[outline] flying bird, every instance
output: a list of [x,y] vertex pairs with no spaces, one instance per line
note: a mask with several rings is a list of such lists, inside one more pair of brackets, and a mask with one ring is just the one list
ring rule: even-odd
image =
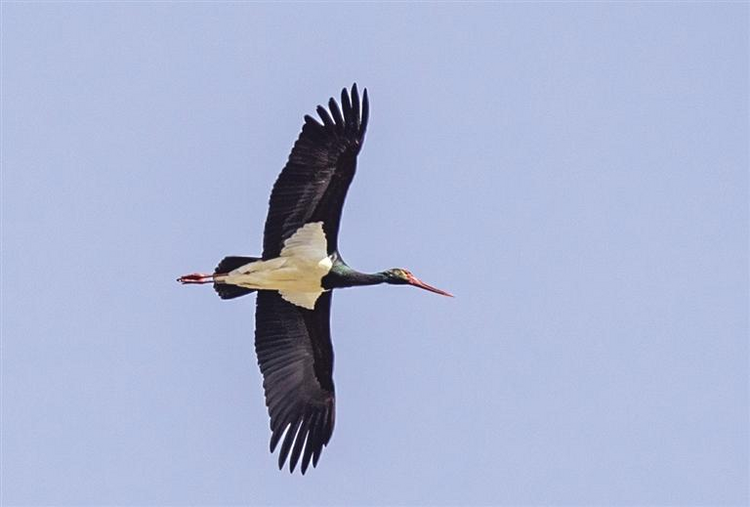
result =
[[362,146],[369,117],[369,102],[366,88],[361,99],[355,83],[348,93],[345,87],[341,93],[341,106],[331,97],[326,108],[317,106],[319,121],[308,115],[304,116],[304,124],[289,157],[272,190],[264,232],[262,257],[229,256],[222,259],[212,274],[194,273],[177,278],[181,284],[211,284],[222,299],[233,299],[257,291],[255,347],[261,372],[272,433],[270,441],[271,454],[281,441],[278,463],[280,470],[288,459],[291,473],[301,458],[301,473],[305,473],[310,463],[316,467],[323,448],[329,443],[334,426],[335,402],[333,377],[333,352],[330,334],[330,310],[333,289],[381,284],[410,285],[446,296],[452,295],[423,282],[406,269],[396,268],[370,274],[356,271],[345,263],[338,248],[339,223],[346,194],[355,173],[357,158]]

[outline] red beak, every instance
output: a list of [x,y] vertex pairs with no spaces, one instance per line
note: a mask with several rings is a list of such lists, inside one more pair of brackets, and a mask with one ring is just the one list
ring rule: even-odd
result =
[[412,275],[409,275],[408,282],[410,285],[424,289],[432,292],[438,294],[450,297],[454,297],[453,295],[447,292],[432,286],[423,282]]

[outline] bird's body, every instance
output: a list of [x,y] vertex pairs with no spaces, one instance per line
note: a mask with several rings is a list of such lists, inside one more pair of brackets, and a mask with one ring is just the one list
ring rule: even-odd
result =
[[256,260],[235,269],[225,274],[213,275],[214,283],[229,284],[255,290],[277,290],[285,300],[312,311],[317,300],[324,290],[321,281],[331,270],[333,263],[326,249],[326,240],[322,227],[322,222],[307,223],[285,241],[284,246],[279,256],[266,260]]
[[181,283],[212,283],[221,299],[232,299],[257,291],[255,347],[264,381],[266,401],[271,419],[271,452],[281,440],[279,467],[289,458],[290,472],[300,459],[303,475],[310,463],[316,465],[323,447],[329,442],[334,423],[333,349],[331,344],[329,319],[332,290],[340,288],[384,283],[412,285],[444,295],[450,294],[425,284],[404,269],[393,269],[371,274],[361,273],[349,267],[342,259],[338,249],[338,230],[344,200],[356,168],[356,158],[361,148],[369,113],[367,90],[363,93],[362,104],[354,84],[350,94],[342,89],[341,108],[331,98],[328,111],[319,105],[317,110],[323,124],[308,116],[287,162],[272,191],[265,228],[262,258],[232,256],[222,259],[213,274],[195,273],[178,278]]

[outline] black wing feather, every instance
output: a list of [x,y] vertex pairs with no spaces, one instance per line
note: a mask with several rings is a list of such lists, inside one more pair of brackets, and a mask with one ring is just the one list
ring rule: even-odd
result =
[[272,453],[283,437],[278,460],[281,469],[288,457],[290,472],[294,470],[301,456],[301,470],[304,475],[311,461],[316,465],[323,448],[329,441],[334,427],[335,399],[332,375],[333,365],[333,351],[330,338],[330,320],[331,291],[325,292],[319,297],[314,310],[306,310],[283,300],[277,291],[259,291],[257,296],[255,345],[259,363],[264,379],[264,387],[272,434],[269,447]]
[[323,124],[309,116],[305,116],[302,130],[291,152],[287,163],[278,178],[271,194],[264,234],[263,259],[279,256],[285,241],[300,227],[309,222],[323,221],[328,244],[328,253],[336,252],[340,217],[346,195],[356,169],[356,158],[361,148],[369,114],[367,91],[363,94],[360,112],[360,99],[356,84],[353,84],[350,95],[346,89],[342,90],[342,110],[333,98],[329,102],[330,112],[321,106],[316,107]]
[[332,98],[330,98],[328,103],[330,111],[334,121],[335,129],[338,134],[343,133],[345,126],[344,119],[340,109],[336,101]]

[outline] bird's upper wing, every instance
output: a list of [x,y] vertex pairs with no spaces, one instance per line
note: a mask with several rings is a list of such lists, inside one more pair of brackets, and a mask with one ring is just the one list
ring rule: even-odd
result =
[[329,320],[332,291],[325,292],[319,297],[314,310],[307,310],[287,302],[275,291],[259,291],[257,296],[255,346],[261,371],[272,432],[270,447],[272,453],[286,430],[279,454],[279,468],[282,468],[288,456],[291,473],[302,455],[301,470],[303,475],[311,461],[315,467],[323,448],[329,441],[333,430],[335,413],[334,387],[332,378],[333,360]]
[[332,97],[328,104],[331,113],[319,105],[317,111],[323,123],[306,115],[302,130],[292,149],[287,163],[274,185],[269,204],[269,210],[265,225],[263,257],[267,259],[278,256],[283,246],[283,242],[305,223],[322,221],[327,240],[329,254],[336,251],[340,217],[346,193],[355,173],[357,155],[361,149],[368,120],[369,112],[367,89],[363,94],[361,104],[357,88],[355,83],[351,89],[351,95],[343,88],[341,95],[341,109]]

